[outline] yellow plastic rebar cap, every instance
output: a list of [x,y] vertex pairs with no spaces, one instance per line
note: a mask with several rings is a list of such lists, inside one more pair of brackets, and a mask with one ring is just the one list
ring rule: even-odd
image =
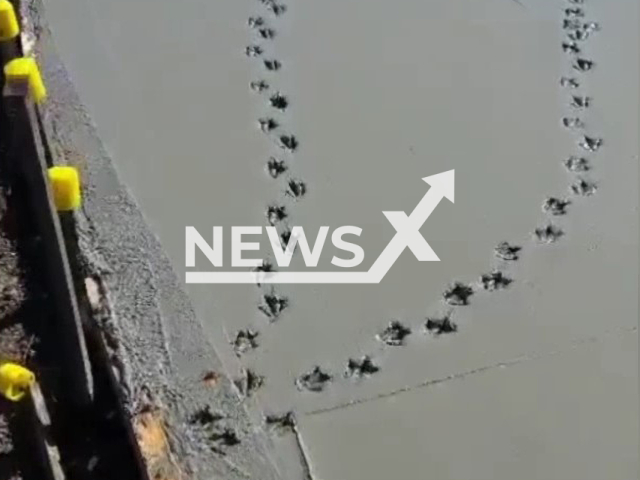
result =
[[80,179],[78,171],[75,167],[67,166],[55,166],[48,169],[48,173],[53,192],[55,206],[58,211],[68,211],[77,209],[81,204],[81,198]]
[[21,57],[10,61],[4,66],[4,71],[7,82],[12,82],[28,80],[30,92],[35,102],[40,103],[46,99],[47,93],[39,68],[34,58],[28,57]]
[[29,370],[19,365],[12,363],[5,363],[0,366],[0,393],[9,400],[14,401],[19,401],[25,394],[28,391],[35,380],[35,375]]
[[9,0],[0,0],[0,41],[7,41],[16,37],[20,31],[19,26],[14,7]]

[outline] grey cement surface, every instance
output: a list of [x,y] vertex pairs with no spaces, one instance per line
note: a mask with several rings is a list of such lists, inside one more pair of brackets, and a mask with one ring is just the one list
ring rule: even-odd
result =
[[[223,478],[227,479],[262,478],[272,479],[281,478],[279,462],[273,455],[271,441],[262,426],[252,420],[227,375],[227,370],[209,342],[157,239],[149,229],[130,193],[120,182],[92,121],[80,101],[55,48],[41,2],[36,0],[22,4],[25,23],[23,37],[32,54],[38,58],[51,98],[42,108],[43,120],[54,158],[79,167],[83,180],[83,207],[76,215],[80,246],[86,275],[100,281],[100,301],[104,310],[99,317],[128,409],[133,417],[147,411],[157,412],[168,437],[170,451],[159,455],[160,466],[149,473],[155,478]],[[227,445],[215,436],[229,429],[239,440],[238,445]],[[208,410],[219,419],[206,422],[197,420],[197,415]],[[212,372],[218,375],[215,382],[204,382],[205,375]]]
[[[373,459],[366,472],[384,471],[384,442],[365,445],[388,426],[377,420],[396,414],[401,419],[392,443],[411,450],[414,442],[441,438],[420,422],[401,439],[402,425],[414,425],[414,414],[443,410],[439,419],[463,436],[466,424],[455,417],[474,395],[488,395],[494,385],[480,376],[433,399],[428,389],[412,395],[403,409],[394,410],[385,402],[366,402],[381,395],[522,358],[544,357],[544,361],[527,363],[524,375],[494,380],[497,391],[519,394],[527,375],[544,379],[559,357],[547,355],[593,338],[600,342],[609,335],[629,336],[637,348],[638,293],[638,5],[634,0],[586,1],[586,21],[598,21],[603,29],[581,43],[582,57],[596,61],[594,70],[579,75],[571,69],[572,57],[561,50],[563,7],[559,2],[451,1],[354,2],[290,3],[285,14],[274,19],[259,2],[84,2],[65,0],[44,3],[57,48],[114,162],[179,276],[184,273],[184,227],[192,224],[205,233],[214,225],[263,225],[266,204],[283,201],[290,213],[290,223],[308,228],[354,224],[362,227],[366,269],[394,234],[382,210],[412,210],[427,189],[420,177],[456,168],[456,204],[443,201],[421,230],[442,261],[424,265],[406,251],[379,286],[280,286],[276,290],[289,298],[290,306],[273,325],[257,309],[261,290],[253,286],[187,286],[187,291],[205,331],[232,373],[246,364],[267,379],[250,403],[269,411],[297,410],[310,462],[320,478],[363,479],[361,453]],[[571,455],[595,458],[595,443],[578,444],[564,458],[547,449],[519,452],[504,470],[475,456],[472,436],[450,456],[443,455],[436,478],[492,478],[542,465],[538,479],[583,478]],[[504,445],[512,427],[518,436],[551,447],[556,430],[537,429],[536,414],[547,419],[561,414],[564,400],[582,391],[592,369],[579,370],[573,357],[562,378],[576,378],[576,385],[542,406],[525,408],[526,418],[513,427],[502,409],[487,401],[477,415]],[[436,337],[421,332],[425,316],[448,312],[440,294],[453,279],[473,283],[497,266],[515,281],[505,290],[473,294],[469,306],[452,309],[458,333]],[[594,169],[584,175],[598,184],[592,197],[572,197],[568,187],[580,176],[565,170],[562,160],[581,153],[578,133],[562,127],[561,117],[576,115],[569,105],[571,93],[591,96],[594,104],[580,115],[589,134],[605,139],[602,149],[586,156]],[[532,232],[551,218],[540,209],[546,196],[571,197],[567,215],[551,219],[566,233],[551,246],[537,243]],[[592,375],[621,402],[619,413],[637,433],[637,390],[609,379],[616,368]],[[272,114],[285,133],[295,133],[301,144],[295,155],[283,154],[274,140],[259,130],[256,119]],[[317,363],[335,376],[322,393],[297,392],[293,379]],[[382,347],[374,336],[392,319],[402,320],[414,330],[405,347]],[[355,382],[341,377],[348,358],[369,353],[382,370],[370,378]],[[237,361],[226,339],[247,325],[260,332],[258,349]],[[268,95],[250,91],[249,82],[262,78],[291,101],[285,114],[274,114],[267,104]],[[523,246],[519,262],[498,262],[491,253],[494,246],[503,239]],[[258,41],[246,19],[262,14],[277,34],[272,41]],[[289,174],[308,183],[308,195],[294,202],[282,194]],[[267,177],[263,166],[270,155],[280,155],[291,167],[278,181]],[[246,45],[263,44],[263,57],[283,62],[279,72],[265,72],[260,59],[246,57]],[[343,433],[364,447],[363,453],[335,452]],[[418,452],[402,464],[409,478],[421,477]],[[556,425],[561,438],[580,437],[573,420]],[[577,75],[582,86],[574,91],[559,86],[564,75]],[[637,360],[628,368],[620,359],[620,373],[637,379]],[[610,471],[613,479],[637,469],[637,462]],[[617,449],[599,451],[608,466],[617,462]],[[593,402],[589,415],[604,418],[608,409]],[[370,429],[346,428],[353,416],[353,423],[371,424]],[[169,315],[166,323],[180,332],[180,324]],[[589,352],[586,361],[597,363],[599,352]],[[342,406],[361,401],[364,406],[341,410]],[[619,438],[630,439],[633,432],[623,430]],[[161,307],[172,310],[170,298]],[[198,267],[209,268],[202,257]]]
[[[602,338],[592,339],[546,356],[499,367],[421,389],[333,413],[304,418],[301,423],[309,456],[315,460],[314,478],[366,478],[370,480],[403,479],[479,480],[525,478],[533,480],[566,479],[600,480],[605,479],[635,479],[638,471],[638,418],[624,414],[637,408],[637,335],[619,332]],[[341,434],[335,433],[338,424]]]

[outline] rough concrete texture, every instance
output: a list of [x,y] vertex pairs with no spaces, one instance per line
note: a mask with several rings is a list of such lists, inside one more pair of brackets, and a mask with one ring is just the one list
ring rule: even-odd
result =
[[[159,245],[158,240],[150,231],[127,189],[121,184],[88,116],[81,104],[53,45],[41,3],[36,0],[22,4],[27,21],[25,36],[29,39],[40,62],[51,98],[42,110],[45,125],[55,157],[80,168],[83,180],[83,206],[77,217],[85,275],[92,277],[90,296],[95,307],[97,294],[104,317],[100,319],[135,427],[143,452],[150,454],[151,477],[176,479],[189,478],[279,478],[278,468],[271,456],[265,431],[250,419],[222,363],[204,336],[190,304]],[[192,421],[193,415],[204,408],[216,410],[216,420],[206,426]],[[170,460],[176,459],[176,464],[155,464],[153,456],[159,453]],[[237,441],[227,442],[229,436],[235,437]],[[217,382],[210,381],[212,375],[217,375]]]
[[[319,226],[359,225],[367,269],[394,233],[382,210],[412,210],[428,188],[419,178],[456,168],[456,203],[442,202],[421,230],[442,261],[420,264],[407,250],[380,285],[188,286],[188,294],[203,327],[225,363],[239,379],[248,367],[265,381],[245,403],[275,414],[295,409],[310,468],[320,478],[390,478],[425,478],[424,464],[435,463],[433,478],[530,478],[567,480],[598,472],[574,461],[576,457],[601,460],[607,478],[625,480],[638,469],[626,452],[637,451],[637,390],[616,377],[637,378],[638,266],[638,6],[635,0],[536,1],[488,0],[369,2],[283,2],[248,0],[222,3],[46,1],[47,13],[62,58],[121,175],[165,249],[143,228],[141,215],[116,181],[105,151],[95,144],[82,146],[101,153],[88,161],[87,251],[100,254],[120,310],[151,303],[144,323],[160,345],[160,318],[169,350],[150,350],[187,379],[196,379],[201,367],[180,349],[201,335],[192,318],[177,318],[177,312],[192,311],[169,270],[184,274],[184,226],[192,225],[205,235],[214,226],[276,224],[284,237],[294,224],[315,232]],[[631,354],[598,370],[604,350],[558,355],[586,342],[602,345],[619,336]],[[619,402],[614,411],[590,398],[581,417],[559,422],[566,401],[604,389]],[[76,102],[53,54],[45,59],[58,106]],[[536,377],[545,402],[519,403],[509,412],[494,397],[519,396],[529,388]],[[457,383],[406,395],[401,409],[376,398],[452,377]],[[343,374],[348,361],[367,355],[381,370],[358,380]],[[601,448],[589,435],[613,414],[608,426],[626,448]],[[232,344],[239,329],[259,332],[258,347],[237,356]],[[412,331],[393,346],[376,338],[394,320]],[[457,328],[444,334],[426,327],[427,320],[448,318]],[[470,375],[521,359],[538,359],[501,372]],[[501,448],[513,438],[522,439],[518,452]],[[482,449],[475,450],[478,430],[488,435]],[[322,387],[310,376],[317,365],[323,374]],[[428,460],[421,444],[437,445]],[[123,331],[139,328],[139,323],[123,321]],[[69,145],[96,139],[67,137]],[[269,207],[285,206],[285,219]],[[549,198],[571,201],[561,209]],[[68,125],[50,122],[63,135]],[[467,424],[482,426],[467,437]],[[467,407],[479,396],[477,413]],[[319,266],[328,267],[329,247]],[[566,455],[556,454],[559,437]],[[211,268],[201,256],[198,269]],[[568,127],[563,118],[580,118]],[[147,348],[134,342],[129,351]]]

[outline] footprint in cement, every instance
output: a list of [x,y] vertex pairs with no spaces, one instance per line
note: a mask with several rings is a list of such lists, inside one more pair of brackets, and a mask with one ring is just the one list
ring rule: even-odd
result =
[[584,11],[582,8],[568,8],[566,9],[565,10],[565,15],[566,17],[575,18],[581,18],[585,16]]
[[280,143],[280,147],[291,152],[295,152],[299,145],[297,138],[293,135],[281,135],[279,138]]
[[259,118],[258,120],[258,124],[261,130],[265,133],[269,133],[278,128],[279,126],[278,122],[274,119],[269,117],[265,118]]
[[314,392],[321,392],[332,379],[332,375],[326,372],[319,366],[315,366],[312,370],[301,375],[295,380],[295,384],[298,390],[304,390]]
[[454,282],[448,289],[443,292],[443,296],[446,303],[453,306],[463,306],[468,305],[468,301],[469,297],[473,295],[474,292],[471,286],[464,284],[460,282]]
[[520,246],[513,245],[505,241],[503,241],[497,245],[494,249],[494,255],[499,258],[503,260],[510,261],[514,261],[519,259]]
[[566,30],[581,30],[583,25],[581,20],[576,18],[565,18],[563,21],[562,28]]
[[359,359],[349,358],[344,374],[344,378],[355,378],[359,379],[368,377],[376,373],[380,370],[380,367],[376,365],[368,355],[364,355]]
[[573,172],[585,172],[591,169],[590,165],[587,159],[582,157],[571,156],[562,163],[568,171]]
[[302,198],[307,192],[307,188],[306,183],[300,180],[294,179],[290,179],[287,185],[286,195],[290,196],[296,199]]
[[572,30],[570,30],[567,34],[568,38],[573,41],[582,41],[586,40],[589,36],[589,32],[588,31],[583,29],[584,28],[576,28]]
[[560,82],[561,87],[577,88],[579,87],[579,83],[577,79],[573,77],[561,77]]
[[274,1],[269,1],[266,5],[269,10],[277,17],[278,17],[284,14],[287,10],[287,6],[283,4],[280,4]]
[[259,310],[268,317],[271,322],[277,320],[280,315],[289,305],[289,301],[287,297],[279,295],[272,291],[271,293],[263,295],[261,303],[258,307]]
[[576,42],[574,41],[571,41],[567,42],[563,42],[562,44],[562,48],[564,52],[574,54],[579,54],[581,51]]
[[230,447],[235,446],[241,443],[240,439],[236,431],[229,427],[225,427],[223,428],[212,432],[209,436],[209,440],[215,444],[211,446],[213,451],[221,455],[226,455],[225,447]]
[[254,81],[250,82],[250,86],[251,90],[257,93],[261,93],[269,89],[269,86],[267,82],[263,80],[256,80],[258,81]]
[[457,332],[458,328],[456,324],[452,322],[449,314],[439,318],[434,317],[432,318],[427,318],[424,327],[424,331],[427,333],[433,334],[437,336],[444,334],[448,334]]
[[490,273],[481,275],[480,279],[480,283],[483,289],[487,291],[494,291],[506,288],[514,281],[507,277],[500,271],[495,270]]
[[280,61],[273,59],[269,60],[264,60],[264,64],[265,68],[269,71],[277,71],[281,69],[282,65]]
[[226,447],[230,447],[240,444],[240,439],[236,431],[232,428],[222,423],[226,417],[220,413],[214,412],[207,406],[197,410],[189,419],[189,423],[197,427],[198,435],[203,435],[211,450],[221,455],[226,455]]
[[295,414],[291,411],[287,411],[287,412],[279,414],[268,414],[264,416],[264,421],[266,426],[274,430],[279,434],[289,433],[295,430],[296,424]]
[[[287,248],[289,244],[292,234],[292,232],[290,228],[286,227],[280,234],[281,244],[282,242],[282,248]],[[293,248],[292,253],[295,253],[297,250],[297,243],[296,246]]]
[[547,197],[542,206],[542,210],[556,216],[564,215],[567,213],[566,209],[571,202],[566,199],[561,199],[554,197]]
[[570,104],[573,107],[579,109],[584,109],[590,107],[592,101],[591,97],[574,95]]
[[246,398],[251,396],[259,389],[264,385],[265,381],[265,377],[257,374],[253,371],[251,369],[243,368],[242,373],[240,378],[234,380],[234,384],[242,396]]
[[592,61],[587,59],[581,58],[577,58],[573,64],[573,68],[581,72],[586,72],[592,70],[596,64]]
[[[263,259],[261,265],[252,269],[256,273],[260,273],[264,272],[265,273],[274,272],[275,268],[272,263],[268,260],[267,259]],[[259,287],[261,286],[261,282],[259,280],[255,283]]]
[[259,334],[251,329],[244,329],[238,331],[234,339],[231,343],[233,347],[235,354],[239,357],[245,353],[249,351],[253,350],[258,347],[257,338]]
[[287,97],[278,92],[271,96],[269,100],[272,107],[276,109],[281,111],[285,111],[289,104]]
[[288,215],[286,211],[286,207],[281,205],[269,205],[267,208],[266,215],[268,223],[273,226],[287,218]]
[[258,45],[250,45],[245,48],[245,52],[246,56],[251,57],[256,57],[262,55],[263,51],[263,49]]
[[603,143],[603,139],[599,138],[587,136],[585,135],[582,139],[578,144],[581,148],[587,151],[591,152],[595,152],[599,150]]
[[585,126],[583,122],[580,118],[576,117],[563,117],[562,122],[563,126],[570,129],[583,129]]
[[391,346],[400,346],[404,345],[405,338],[411,334],[411,329],[407,327],[397,320],[392,320],[384,330],[376,335],[376,339],[385,344]]
[[199,408],[189,417],[189,423],[193,425],[203,426],[207,426],[212,425],[221,420],[225,418],[223,414],[213,411],[209,405]]
[[584,24],[583,23],[582,29],[583,27],[583,31],[591,33],[592,32],[596,32],[600,30],[600,25],[596,22],[589,22]]
[[555,242],[561,238],[565,233],[558,227],[550,223],[545,226],[537,228],[535,229],[534,234],[537,240],[541,243],[549,244]]
[[251,16],[253,17],[249,17],[247,22],[250,28],[257,28],[262,27],[265,23],[264,18],[259,16]]
[[227,417],[219,413],[212,411],[209,405],[197,410],[189,419],[189,423],[197,427],[199,433],[205,436],[210,448],[217,453],[221,455],[226,455],[225,448],[240,444],[240,440],[235,430],[226,425],[220,423]]
[[276,33],[274,29],[270,28],[259,28],[258,32],[261,38],[267,40],[272,39],[275,37]]
[[594,194],[597,189],[597,185],[593,182],[583,179],[579,179],[576,183],[572,184],[570,188],[573,194],[580,196],[589,196]]
[[284,161],[277,159],[271,156],[267,163],[267,171],[272,178],[276,179],[288,170],[288,168]]

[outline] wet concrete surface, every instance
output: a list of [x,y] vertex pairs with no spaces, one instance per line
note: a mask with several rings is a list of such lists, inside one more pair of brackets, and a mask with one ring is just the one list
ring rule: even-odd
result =
[[[359,225],[366,256],[362,268],[367,269],[395,232],[381,213],[385,209],[411,211],[427,189],[421,177],[456,168],[456,203],[442,202],[421,230],[442,261],[421,264],[406,250],[380,285],[286,285],[273,287],[289,303],[274,322],[258,309],[263,294],[271,294],[271,287],[188,285],[187,291],[200,320],[228,370],[239,376],[244,365],[265,379],[248,402],[266,411],[298,411],[301,435],[311,445],[309,461],[323,478],[362,478],[357,454],[348,462],[328,446],[344,432],[363,439],[386,427],[376,420],[392,413],[385,401],[335,412],[335,419],[319,426],[314,414],[514,359],[561,351],[587,338],[601,339],[613,331],[633,338],[638,316],[638,63],[637,4],[631,0],[585,3],[583,22],[598,21],[602,27],[580,43],[581,54],[563,51],[562,42],[575,31],[562,25],[575,17],[570,2],[439,1],[366,2],[290,3],[283,15],[273,16],[273,2],[244,1],[215,4],[200,2],[82,2],[66,0],[45,3],[58,49],[120,175],[133,194],[179,276],[184,273],[184,227],[191,224],[204,234],[214,225],[265,225],[268,205],[286,205],[286,223],[314,231],[320,226]],[[441,419],[459,433],[466,425],[453,419],[470,398],[492,388],[478,379],[445,399],[432,399],[427,390],[414,394],[401,425],[413,422],[411,409],[437,409],[440,401],[450,405]],[[524,449],[503,474],[550,462],[537,478],[581,478],[571,461]],[[438,478],[475,478],[471,439],[449,457],[443,456]],[[295,380],[318,365],[332,377],[319,392],[297,388]],[[375,336],[396,319],[412,330],[400,347],[381,343]],[[486,404],[480,419],[501,439],[509,433],[501,408]],[[380,371],[360,378],[343,376],[349,359],[369,355]],[[256,347],[238,357],[229,342],[245,327],[257,331]],[[474,289],[466,306],[451,305],[442,295],[457,280]],[[498,268],[513,282],[495,290],[483,288],[480,277]],[[517,429],[542,444],[550,433],[535,429],[535,408]],[[522,247],[517,262],[497,258],[492,251],[503,240]],[[427,318],[440,319],[449,313],[457,331],[441,332],[423,328]],[[547,198],[571,198],[564,215],[542,208]],[[264,169],[271,156],[283,161],[288,170],[274,180]],[[568,170],[563,163],[576,154],[588,158],[589,172]],[[297,199],[286,194],[289,179],[304,181],[306,193]],[[496,391],[519,391],[518,378],[494,381]],[[340,419],[353,417],[353,423],[372,423],[371,430],[343,429]],[[431,435],[428,426],[420,423],[406,448]],[[597,186],[592,195],[569,187],[583,178]],[[418,455],[401,464],[416,479],[420,474]],[[298,144],[293,152],[281,149],[282,136],[294,135]],[[571,106],[574,94],[593,98],[587,108]],[[583,136],[603,139],[602,147],[585,150]],[[574,421],[557,426],[567,437],[578,435]],[[578,115],[582,126],[570,130],[561,120]],[[384,461],[382,443],[366,454]],[[625,414],[637,420],[637,411],[625,402]],[[586,458],[596,446],[588,442],[580,451]],[[595,377],[607,387],[609,371]],[[562,78],[576,78],[577,88],[561,82]],[[206,259],[198,257],[198,268],[208,270]],[[261,17],[267,24],[257,26],[248,19]],[[275,99],[275,91],[286,96],[286,105]],[[329,248],[319,266],[328,268]],[[543,417],[552,409],[551,403],[538,411]],[[265,40],[260,27],[274,30]],[[614,394],[627,398],[626,385]],[[393,444],[402,445],[399,428]],[[616,459],[613,448],[601,454]],[[329,469],[334,461],[346,470]],[[256,81],[269,86],[261,93]]]

